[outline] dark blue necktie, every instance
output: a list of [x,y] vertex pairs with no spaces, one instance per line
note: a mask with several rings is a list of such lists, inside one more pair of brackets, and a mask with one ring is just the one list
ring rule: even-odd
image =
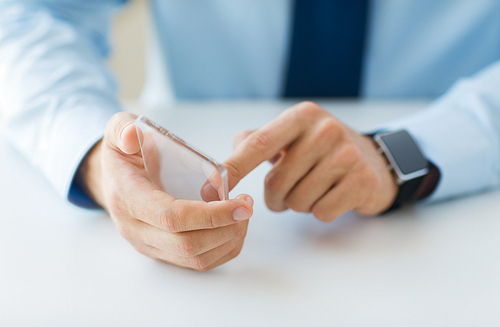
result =
[[290,54],[284,92],[284,97],[355,97],[359,96],[368,7],[368,0],[296,0]]

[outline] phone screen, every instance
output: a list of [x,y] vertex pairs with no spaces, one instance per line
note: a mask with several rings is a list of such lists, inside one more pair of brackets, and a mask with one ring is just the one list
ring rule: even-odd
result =
[[144,166],[152,183],[161,190],[178,199],[209,201],[228,200],[228,192],[227,172],[224,167],[192,147],[180,138],[143,116],[139,116],[135,122],[136,129],[139,139]]

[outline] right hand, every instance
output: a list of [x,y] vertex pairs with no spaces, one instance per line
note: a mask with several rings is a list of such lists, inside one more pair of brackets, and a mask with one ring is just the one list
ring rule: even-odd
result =
[[208,202],[184,200],[176,199],[155,187],[150,181],[144,167],[134,124],[135,116],[129,113],[122,112],[114,115],[108,123],[104,138],[87,155],[80,168],[77,177],[90,196],[99,204],[108,211],[120,234],[139,252],[150,257],[176,265],[203,271],[207,271],[232,259],[240,253],[247,230],[248,220],[253,213],[253,199],[248,195],[240,195],[233,200]]

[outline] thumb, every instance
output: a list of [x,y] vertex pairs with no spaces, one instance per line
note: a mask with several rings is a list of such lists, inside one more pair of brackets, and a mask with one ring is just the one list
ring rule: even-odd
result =
[[134,154],[140,151],[140,146],[134,122],[137,116],[127,112],[121,112],[112,116],[106,127],[105,135],[105,139],[108,146],[121,150],[124,154]]

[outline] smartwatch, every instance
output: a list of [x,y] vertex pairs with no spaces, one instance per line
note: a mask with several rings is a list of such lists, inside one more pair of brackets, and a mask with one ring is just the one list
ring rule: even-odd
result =
[[396,182],[399,187],[399,191],[395,201],[389,210],[397,208],[403,204],[415,200],[414,195],[419,188],[430,169],[430,163],[424,156],[416,143],[409,133],[405,129],[393,132],[379,132],[372,136],[375,142],[378,147],[378,151],[384,156],[388,164],[388,169],[392,172]]

